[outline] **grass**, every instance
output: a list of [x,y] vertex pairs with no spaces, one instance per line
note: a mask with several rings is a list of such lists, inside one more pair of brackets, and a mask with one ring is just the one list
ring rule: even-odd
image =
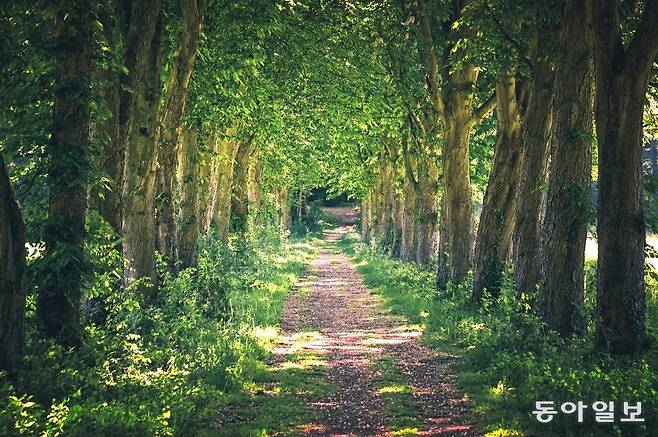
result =
[[385,424],[388,431],[393,435],[408,436],[417,435],[418,428],[423,427],[422,419],[419,415],[418,408],[413,399],[413,390],[408,381],[398,370],[395,365],[395,361],[390,357],[381,357],[370,366],[377,376],[375,380],[380,398],[382,402],[382,411],[388,422]]
[[323,361],[317,355],[302,353],[287,357],[287,361],[277,366],[261,363],[253,372],[248,389],[237,395],[232,396],[220,410],[226,421],[216,428],[208,430],[206,435],[231,436],[255,436],[282,433],[286,435],[303,435],[303,430],[318,419],[318,410],[311,408],[308,403],[325,398],[334,389],[326,380],[326,372]]
[[[163,275],[158,305],[146,308],[141,307],[133,290],[102,285],[104,278],[117,276],[122,258],[107,256],[113,247],[99,247],[100,261],[117,260],[116,265],[102,264],[108,274],[95,275],[91,288],[106,300],[108,311],[102,324],[85,318],[85,342],[79,350],[70,350],[43,339],[37,331],[33,306],[28,308],[26,358],[10,385],[0,374],[0,435],[132,436],[234,435],[259,435],[264,430],[293,428],[307,420],[301,398],[325,389],[322,366],[314,356],[291,356],[282,368],[266,365],[270,351],[280,341],[279,324],[283,302],[317,250],[314,238],[283,242],[278,232],[265,230],[248,241],[237,240],[226,246],[210,238],[201,245],[198,268],[183,271],[177,278]],[[230,428],[225,432],[218,425],[232,416],[220,416],[220,412],[242,415],[248,419],[242,427]]]
[[[303,332],[295,334],[291,340],[282,338],[278,328],[270,327],[267,331],[273,334],[260,344],[264,347],[264,354],[246,369],[244,377],[245,383],[240,391],[232,394],[224,399],[218,409],[217,418],[211,426],[200,434],[210,436],[262,436],[280,433],[293,436],[300,435],[318,419],[321,410],[311,408],[308,403],[323,399],[332,393],[334,387],[327,382],[325,363],[321,356],[303,351],[306,344],[315,340],[320,333],[312,327],[305,327]],[[265,311],[266,317],[255,322],[263,330],[262,324],[274,323],[278,326],[283,300],[288,295],[289,285],[285,292],[272,299],[268,299],[276,311]],[[298,298],[302,298],[310,293],[309,285],[316,277],[311,267],[305,264],[304,269],[306,273],[300,283],[294,290]],[[296,248],[305,247],[307,258],[316,253],[320,241],[314,238],[303,243],[299,241],[292,246]],[[288,355],[277,357],[273,356],[274,348],[287,340],[293,344],[288,345]],[[296,279],[303,273],[299,270],[295,272]],[[275,319],[271,319],[267,314],[276,314]]]
[[[458,366],[460,388],[473,400],[480,427],[490,436],[542,435],[569,436],[588,436],[651,435],[650,430],[658,428],[658,356],[656,344],[644,357],[634,360],[615,359],[594,349],[592,341],[592,279],[596,269],[590,261],[587,266],[588,282],[586,317],[589,321],[587,335],[565,342],[546,329],[525,303],[517,301],[510,276],[506,274],[501,298],[496,302],[486,300],[480,309],[469,305],[470,282],[439,292],[434,287],[434,271],[420,269],[411,264],[388,258],[375,249],[360,242],[358,236],[352,232],[339,243],[342,250],[351,257],[370,289],[381,296],[386,306],[392,313],[404,316],[410,323],[419,325],[423,333],[423,342],[442,351],[461,356]],[[610,400],[615,401],[618,415],[615,424],[595,423],[591,414],[581,424],[569,415],[558,416],[549,424],[540,424],[531,413],[537,400],[553,400],[558,407],[563,402]],[[623,424],[619,422],[622,401],[643,402],[644,424]],[[656,338],[656,292],[658,277],[650,274],[647,278],[648,288],[648,331]],[[398,387],[393,383],[388,391],[395,394]]]

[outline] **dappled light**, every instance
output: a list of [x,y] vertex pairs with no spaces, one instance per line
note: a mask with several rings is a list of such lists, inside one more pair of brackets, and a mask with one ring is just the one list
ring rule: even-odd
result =
[[644,437],[658,433],[658,0],[10,0],[0,6],[0,436],[84,437],[515,436]]

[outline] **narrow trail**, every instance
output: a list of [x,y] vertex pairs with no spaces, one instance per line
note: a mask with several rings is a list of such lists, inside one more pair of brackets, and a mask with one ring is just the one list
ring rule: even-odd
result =
[[[293,354],[307,353],[317,357],[326,365],[328,381],[336,387],[324,400],[310,402],[311,407],[318,412],[316,421],[304,427],[304,434],[314,436],[365,436],[380,435],[467,436],[476,435],[468,413],[468,402],[455,387],[454,357],[437,352],[420,342],[421,331],[407,324],[404,319],[387,313],[380,299],[366,287],[350,259],[339,251],[336,242],[342,238],[356,218],[356,212],[345,207],[328,210],[341,221],[341,226],[325,232],[321,249],[309,272],[285,301],[281,325],[283,341],[274,351],[272,363],[285,361]],[[382,378],[382,368],[379,363],[391,363],[386,373],[394,372],[408,390],[415,423],[414,429],[390,429],[397,413],[386,406],[386,400],[382,394],[389,390],[396,391],[396,386],[386,388]],[[305,342],[298,341],[305,335],[309,336]],[[314,335],[303,334],[314,331]]]

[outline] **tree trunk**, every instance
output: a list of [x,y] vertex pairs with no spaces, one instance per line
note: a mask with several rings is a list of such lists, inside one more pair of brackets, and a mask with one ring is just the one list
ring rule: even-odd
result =
[[183,269],[191,266],[195,263],[197,242],[200,226],[200,219],[197,201],[199,196],[201,180],[201,158],[199,150],[197,133],[193,128],[185,127],[181,135],[182,147],[179,153],[178,165],[179,171],[178,183],[180,187],[181,195],[180,223],[179,246],[178,250],[180,262]]
[[45,238],[46,243],[45,266],[43,273],[44,282],[39,290],[37,314],[46,335],[67,346],[78,346],[81,340],[79,308],[81,296],[82,277],[85,267],[83,250],[87,173],[89,165],[87,156],[89,139],[90,101],[90,75],[92,55],[92,5],[87,0],[70,5],[61,4],[57,12],[57,37],[54,116],[52,136],[47,150],[50,159],[48,173],[49,204]]
[[232,138],[234,131],[229,130],[226,137],[218,139],[215,161],[216,181],[213,196],[213,202],[212,225],[216,230],[220,241],[227,242],[229,234],[231,211],[231,201],[232,187],[234,175],[234,163],[236,159],[238,150],[238,144]]
[[658,0],[645,1],[643,15],[630,43],[624,48],[618,13],[618,2],[610,0],[589,1],[593,34],[596,81],[595,114],[599,152],[598,247],[598,278],[596,342],[613,354],[634,354],[646,348],[645,310],[643,270],[644,264],[645,226],[642,206],[641,161],[643,112],[649,75],[658,52]]
[[[194,241],[198,240],[199,235],[203,235],[207,234],[209,229],[206,217],[211,214],[212,206],[212,200],[210,187],[214,160],[211,152],[216,149],[217,139],[216,133],[208,134],[205,140],[205,153],[200,154],[199,165],[199,177],[197,197],[195,201],[195,214],[197,218],[198,224],[197,234]],[[192,265],[196,264],[197,258],[196,244],[195,243],[193,256],[191,257]]]
[[362,239],[364,243],[369,244],[370,240],[372,221],[371,193],[369,192],[361,202],[361,233]]
[[153,0],[133,3],[128,15],[128,31],[125,42],[125,64],[130,74],[124,78],[124,90],[121,95],[120,110],[120,139],[125,148],[125,161],[122,192],[122,215],[123,253],[127,261],[124,271],[124,284],[128,285],[140,278],[148,279],[151,284],[141,283],[139,289],[144,298],[145,303],[154,300],[156,289],[155,252],[155,211],[156,159],[161,88],[160,78],[161,72],[161,5],[159,0]]
[[[392,215],[392,235],[390,251],[389,252],[389,256],[396,258],[400,257],[402,234],[403,229],[402,225],[403,217],[403,211],[404,207],[402,194],[398,192],[396,187],[394,187],[394,201]],[[395,174],[397,177],[397,170]]]
[[537,30],[536,53],[533,57],[533,75],[530,82],[528,100],[522,119],[522,145],[519,182],[516,196],[512,242],[512,256],[514,267],[514,278],[518,293],[534,293],[540,277],[539,238],[539,227],[543,194],[541,187],[545,180],[548,154],[549,133],[551,122],[551,110],[553,103],[553,91],[554,73],[550,64],[546,59],[552,51],[551,35],[555,30],[551,27],[542,27]]
[[176,177],[177,150],[180,140],[181,124],[185,108],[185,104],[201,29],[201,11],[204,0],[180,0],[182,26],[177,38],[177,46],[170,69],[167,85],[167,90],[163,110],[162,123],[163,129],[158,157],[157,234],[159,251],[166,257],[171,272],[175,272],[175,262],[177,258],[176,225],[175,218],[174,199],[177,189],[175,185]]
[[264,168],[262,154],[261,150],[255,150],[249,166],[248,175],[248,200],[251,214],[252,214],[255,226],[261,224],[261,213],[263,201],[262,196],[262,184]]
[[417,240],[415,260],[419,265],[426,265],[434,254],[436,250],[437,232],[437,196],[439,180],[438,179],[438,166],[431,156],[419,162],[418,207],[418,212],[416,230]]
[[[495,106],[495,99],[490,98],[477,108],[473,108],[473,98],[479,70],[468,64],[464,50],[457,45],[448,46],[443,51],[443,65],[439,71],[438,59],[432,34],[433,30],[429,11],[423,0],[416,0],[416,7],[420,18],[419,22],[422,35],[426,61],[427,82],[432,103],[443,124],[443,136],[444,142],[442,175],[444,188],[441,209],[442,213],[437,280],[437,288],[445,288],[449,281],[462,282],[469,270],[472,246],[472,198],[469,167],[469,146],[470,132]],[[465,2],[452,2],[450,14],[455,23],[462,18]],[[452,35],[457,39],[472,37],[472,30],[466,25],[457,27],[452,26],[456,34]],[[455,71],[450,71],[448,55],[462,61],[462,65]],[[426,133],[433,130],[425,128]],[[440,82],[439,72],[443,78]]]
[[418,239],[415,235],[417,228],[416,223],[418,198],[418,183],[414,171],[414,160],[408,147],[408,136],[405,135],[402,142],[402,154],[404,166],[403,206],[402,225],[402,231],[400,251],[400,259],[404,261],[411,261],[415,260],[417,249],[415,243]]
[[541,225],[541,283],[539,299],[540,314],[546,324],[565,338],[582,330],[581,312],[584,298],[584,257],[591,200],[592,95],[591,42],[586,15],[586,4],[579,0],[567,0],[562,15],[555,83],[549,178],[546,199],[546,209]]
[[234,178],[232,186],[232,193],[231,216],[232,228],[237,232],[243,234],[247,231],[249,210],[248,189],[249,171],[250,159],[255,150],[255,146],[252,139],[240,143],[234,165]]
[[[103,72],[103,87],[102,92],[105,102],[106,108],[111,112],[111,116],[101,124],[99,131],[103,144],[103,155],[101,159],[100,168],[111,180],[111,185],[108,189],[100,188],[100,194],[96,200],[99,212],[104,219],[108,222],[117,233],[121,233],[121,189],[123,182],[123,171],[125,152],[123,145],[119,140],[120,88],[116,85],[119,81],[119,74],[113,68],[109,68]],[[99,20],[103,27],[103,37],[108,46],[116,49],[111,13],[103,4],[99,9]]]
[[14,368],[16,361],[22,356],[24,341],[24,319],[26,296],[25,251],[25,226],[20,208],[17,202],[2,155],[0,153],[0,369],[11,372]]
[[382,198],[383,206],[381,210],[381,219],[382,224],[381,231],[381,237],[385,244],[386,249],[390,252],[391,247],[394,243],[394,235],[393,217],[395,209],[395,169],[394,158],[385,152],[385,161],[381,170]]
[[475,249],[474,269],[473,301],[480,302],[485,289],[492,297],[498,297],[500,290],[502,270],[509,251],[515,206],[515,192],[518,182],[520,158],[520,111],[516,91],[516,82],[513,76],[501,80],[496,84],[497,106],[496,114],[497,120],[496,142],[493,163],[483,203],[483,208],[480,217]]
[[472,230],[473,210],[470,177],[469,139],[472,126],[472,109],[473,91],[477,75],[475,68],[466,67],[460,71],[454,72],[451,76],[450,92],[444,91],[449,97],[445,99],[447,124],[444,128],[443,172],[444,190],[443,202],[444,228],[441,233],[441,238],[445,238],[440,255],[439,267],[447,270],[447,272],[439,273],[438,278],[446,278],[437,282],[438,288],[444,288],[447,284],[445,279],[458,283],[464,280],[469,270],[472,241]]

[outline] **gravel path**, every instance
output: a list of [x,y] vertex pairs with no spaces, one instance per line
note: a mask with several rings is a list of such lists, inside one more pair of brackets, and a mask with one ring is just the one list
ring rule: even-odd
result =
[[[405,377],[412,389],[413,401],[423,424],[414,434],[426,436],[466,436],[477,435],[469,419],[468,402],[455,387],[454,356],[442,354],[420,343],[421,332],[408,326],[403,318],[392,316],[386,312],[378,296],[370,293],[350,260],[339,251],[335,243],[344,235],[357,214],[353,209],[335,208],[327,211],[342,220],[342,226],[326,232],[321,250],[308,274],[301,281],[296,292],[290,294],[285,303],[282,321],[283,341],[274,352],[273,361],[283,360],[292,353],[314,353],[326,363],[328,380],[336,387],[335,392],[319,402],[312,403],[313,408],[322,409],[321,419],[305,428],[306,434],[316,436],[369,436],[392,435],[386,427],[389,422],[382,407],[383,403],[377,385],[377,368],[371,365],[384,357],[393,358],[398,373]],[[318,332],[300,346],[299,337],[310,331]]]

